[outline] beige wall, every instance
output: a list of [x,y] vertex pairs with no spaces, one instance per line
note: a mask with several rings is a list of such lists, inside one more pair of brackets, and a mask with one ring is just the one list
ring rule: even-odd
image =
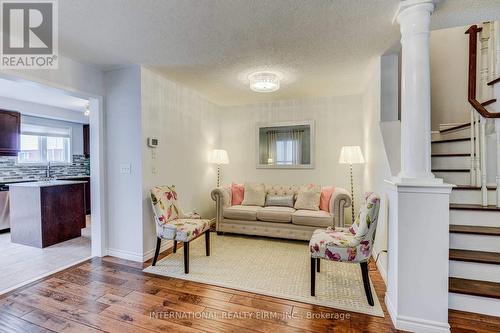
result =
[[[343,187],[349,190],[349,169],[347,165],[339,165],[338,160],[341,147],[345,145],[362,145],[363,141],[361,120],[362,112],[361,96],[343,96],[310,100],[294,100],[233,107],[222,107],[221,130],[221,147],[229,152],[230,164],[222,168],[224,183],[252,181],[279,184],[294,184],[313,183]],[[264,122],[298,121],[301,120],[315,120],[315,169],[256,169],[256,124]],[[363,165],[354,166],[357,196],[361,198],[362,185]]]
[[[195,92],[171,81],[149,69],[141,67],[142,134],[143,210],[144,232],[144,251],[147,252],[154,248],[155,236],[154,225],[149,198],[149,191],[152,186],[162,184],[176,184],[179,195],[179,200],[182,207],[186,212],[194,210],[207,217],[214,215],[213,209],[214,205],[209,193],[216,184],[216,172],[214,166],[208,163],[208,154],[217,144],[219,137],[219,108],[214,104],[202,98]],[[155,149],[147,147],[146,143],[147,137],[155,137],[159,139],[159,146]]]
[[431,31],[430,42],[431,64],[431,84],[432,130],[439,130],[439,124],[468,122],[469,118],[469,113],[470,107],[467,101],[467,86],[468,54],[468,38],[464,33],[467,27],[457,27],[454,28]]

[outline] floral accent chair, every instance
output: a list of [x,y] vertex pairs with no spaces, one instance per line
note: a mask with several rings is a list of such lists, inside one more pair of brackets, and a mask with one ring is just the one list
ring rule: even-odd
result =
[[320,259],[360,264],[366,296],[369,304],[373,306],[374,304],[370,286],[368,271],[368,263],[371,253],[375,236],[380,204],[380,197],[374,193],[366,193],[365,202],[361,208],[358,217],[351,227],[347,228],[335,228],[319,229],[315,230],[310,241],[309,245],[311,256],[311,295],[315,296],[315,273],[320,271]]
[[184,254],[184,265],[185,273],[189,274],[189,243],[200,235],[205,234],[206,250],[206,255],[210,256],[210,220],[202,219],[196,214],[184,214],[178,204],[177,199],[177,193],[174,185],[170,186],[157,186],[152,188],[150,192],[151,200],[156,226],[157,241],[155,253],[152,266],[156,266],[162,239],[170,240],[174,240],[173,252],[176,253],[177,246],[177,242],[183,242]]

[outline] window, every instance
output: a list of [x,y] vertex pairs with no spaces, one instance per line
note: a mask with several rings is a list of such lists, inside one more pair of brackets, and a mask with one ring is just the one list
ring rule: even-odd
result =
[[45,163],[49,162],[64,163],[71,163],[71,154],[70,150],[71,144],[71,128],[52,127],[46,126],[27,124],[22,124],[21,127],[21,138],[20,136],[21,149],[18,155],[18,163]]
[[297,146],[295,141],[291,139],[278,139],[276,142],[276,164],[281,165],[290,165],[294,164],[294,160],[293,147]]

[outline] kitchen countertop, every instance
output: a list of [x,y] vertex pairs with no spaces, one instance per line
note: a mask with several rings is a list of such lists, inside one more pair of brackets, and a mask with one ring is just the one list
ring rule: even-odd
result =
[[[17,183],[30,182],[37,182],[41,181],[40,179],[30,178],[12,178],[10,179],[0,178],[0,185],[8,185]],[[77,175],[73,176],[57,176],[52,179],[59,180],[68,180],[84,178],[90,178],[90,176],[88,175]]]
[[77,184],[81,184],[86,183],[86,181],[64,180],[51,180],[47,181],[26,182],[22,183],[15,183],[9,184],[9,187],[42,187],[57,186],[66,185]]

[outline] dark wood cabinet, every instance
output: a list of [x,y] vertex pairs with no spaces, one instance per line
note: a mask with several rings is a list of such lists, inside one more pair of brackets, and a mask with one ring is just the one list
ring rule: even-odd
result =
[[90,156],[90,128],[88,124],[84,125],[83,126],[83,152],[86,158],[89,158]]
[[17,156],[20,149],[20,131],[21,117],[19,112],[4,110],[0,110],[0,156]]

